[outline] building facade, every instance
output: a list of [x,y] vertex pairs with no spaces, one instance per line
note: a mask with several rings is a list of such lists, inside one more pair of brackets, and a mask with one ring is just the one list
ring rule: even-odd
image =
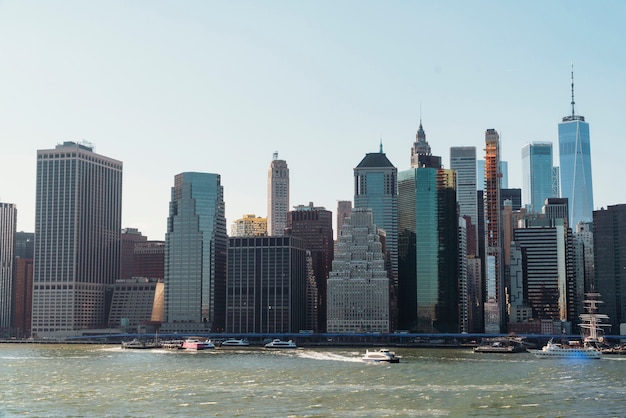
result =
[[257,217],[253,214],[245,214],[243,217],[234,221],[231,228],[231,236],[236,237],[265,236],[268,235],[267,218]]
[[287,212],[289,211],[289,169],[286,161],[278,159],[278,153],[273,153],[273,159],[268,170],[268,186],[267,231],[269,236],[283,236],[286,225]]
[[154,331],[157,324],[161,323],[163,319],[163,307],[164,285],[163,281],[155,278],[136,277],[129,279],[120,279],[108,287],[111,294],[111,299],[108,320],[108,324],[110,328],[121,327],[128,332]]
[[13,327],[13,331],[12,336],[19,338],[25,338],[30,337],[32,308],[33,266],[34,244],[34,233],[21,231],[15,233],[14,272]]
[[54,149],[37,150],[36,208],[35,213],[35,243],[33,273],[32,332],[33,337],[77,335],[82,330],[106,326],[105,288],[119,277],[123,162],[95,153],[91,145],[65,141]]
[[14,254],[17,214],[16,204],[0,202],[0,338],[6,338],[12,335],[13,315],[12,306],[14,302],[14,264],[15,258]]
[[600,293],[600,298],[604,303],[599,306],[599,312],[609,316],[607,323],[611,324],[610,333],[616,335],[626,332],[626,273],[626,204],[608,206],[606,209],[598,210],[593,212],[593,240],[595,264],[595,274],[594,287],[585,291]]
[[541,213],[544,203],[547,198],[560,197],[554,194],[554,174],[552,144],[551,142],[533,142],[522,147],[522,164],[524,204],[529,213]]
[[331,333],[352,333],[371,332],[388,333],[390,329],[390,282],[385,266],[383,247],[380,241],[380,232],[374,223],[373,211],[368,208],[355,208],[338,235],[338,247],[327,284],[327,331]]
[[534,219],[524,220],[524,227],[514,228],[514,241],[521,251],[522,256],[523,282],[525,305],[531,308],[533,319],[549,319],[553,321],[570,322],[577,320],[576,313],[575,274],[573,266],[572,232],[566,226],[566,222],[563,218],[557,219]]
[[[472,226],[478,224],[478,202],[476,197],[477,187],[477,172],[476,147],[450,147],[450,169],[456,170],[456,184],[457,200],[459,207],[459,217],[468,216]],[[476,227],[474,227],[472,236],[468,235],[468,239],[474,241],[467,248],[476,248],[476,242],[478,238]]]
[[267,237],[230,237],[228,245],[228,274],[226,298],[226,333],[297,333],[306,328],[307,306],[307,253],[303,240],[292,236]]
[[318,317],[316,321],[318,328],[315,332],[324,332],[326,323],[327,287],[326,285],[334,256],[334,244],[332,222],[332,212],[327,210],[323,207],[315,207],[312,202],[308,206],[304,205],[295,206],[293,211],[288,212],[286,234],[303,240],[306,249],[310,252],[312,267],[315,278],[315,287],[318,298],[315,302],[311,300],[309,304],[313,303],[316,308]]
[[121,260],[120,275],[119,279],[128,279],[133,277],[134,261],[134,251],[136,243],[147,241],[147,237],[142,235],[140,231],[136,228],[123,228],[121,235]]
[[[398,186],[398,225],[400,233],[399,246],[399,328],[422,333],[445,332],[460,332],[460,320],[467,320],[467,311],[460,308],[460,289],[467,291],[465,278],[461,279],[461,274],[459,255],[459,219],[457,213],[456,170],[441,168],[441,157],[431,155],[425,136],[420,136],[420,147],[414,145],[412,155],[413,169],[399,173]],[[466,235],[465,227],[462,236]]]
[[570,224],[574,229],[579,222],[591,222],[593,217],[593,191],[589,126],[584,117],[575,114],[573,71],[572,68],[571,96],[571,114],[562,118],[562,122],[558,126],[561,192],[561,197],[569,199],[569,218]]
[[227,239],[223,188],[219,174],[193,172],[185,172],[175,176],[175,184],[171,192],[165,244],[165,309],[163,330],[167,332],[217,332],[225,330],[225,302]]
[[377,227],[386,230],[386,269],[390,275],[393,285],[396,286],[398,274],[398,254],[397,250],[398,234],[398,213],[397,170],[383,152],[382,144],[378,153],[368,153],[354,169],[354,208],[370,208],[374,217],[373,222]]
[[352,210],[352,201],[347,201],[338,201],[337,208],[337,212],[336,227],[335,231],[338,233],[342,228],[345,219],[350,217]]
[[502,253],[500,211],[500,193],[501,185],[500,181],[502,176],[500,170],[500,146],[499,135],[495,129],[487,129],[485,136],[485,178],[484,201],[485,231],[485,262],[486,300],[484,308],[485,312],[485,332],[492,333],[499,333],[503,331],[505,319],[505,294]]

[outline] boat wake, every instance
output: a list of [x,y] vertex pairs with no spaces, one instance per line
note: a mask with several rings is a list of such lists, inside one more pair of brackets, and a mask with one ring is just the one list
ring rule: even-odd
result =
[[326,352],[320,352],[306,350],[298,353],[298,355],[301,358],[316,360],[327,361],[333,361],[350,362],[363,363],[361,356],[352,356]]

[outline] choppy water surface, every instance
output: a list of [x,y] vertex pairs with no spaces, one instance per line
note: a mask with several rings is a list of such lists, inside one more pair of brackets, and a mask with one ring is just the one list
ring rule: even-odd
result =
[[403,358],[399,364],[368,364],[361,361],[364,348],[345,348],[301,349],[278,351],[259,348],[239,349],[218,349],[195,353],[160,350],[123,350],[116,346],[0,344],[0,416],[161,416],[170,415],[193,416],[355,416],[535,416],[540,417],[571,416],[626,416],[626,356],[606,357],[601,360],[574,361],[553,359],[536,359],[530,354],[476,354],[468,349],[394,349]]

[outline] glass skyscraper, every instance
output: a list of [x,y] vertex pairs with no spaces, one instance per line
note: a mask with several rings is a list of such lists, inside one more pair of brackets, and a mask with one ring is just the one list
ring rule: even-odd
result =
[[459,332],[459,302],[458,223],[456,189],[456,171],[449,169],[442,169],[441,157],[432,155],[421,125],[412,150],[411,169],[399,173],[398,183],[399,277],[399,305],[400,309],[399,328],[419,332]]
[[397,257],[398,217],[397,170],[383,152],[381,144],[379,153],[368,153],[354,170],[354,208],[369,208],[373,210],[374,224],[386,231],[386,246],[388,254],[387,261],[389,265],[385,267],[390,273],[394,284],[397,279],[398,264]]
[[36,337],[76,335],[82,329],[106,327],[105,288],[119,278],[120,271],[122,188],[122,162],[94,153],[91,145],[72,142],[65,142],[54,149],[37,151],[36,203],[32,319],[32,335]]
[[477,170],[476,147],[450,147],[450,168],[456,172],[456,186],[457,200],[459,207],[459,217],[468,216],[473,226],[473,235],[467,239],[473,240],[471,248],[476,248],[476,242],[478,238],[476,227],[478,223],[477,181]]
[[559,197],[554,195],[554,177],[555,171],[553,165],[552,143],[548,142],[535,142],[525,145],[522,149],[523,191],[524,197],[524,204],[527,210],[531,213],[541,213],[546,199],[552,197]]
[[161,329],[170,332],[194,332],[223,331],[225,324],[225,305],[227,238],[224,199],[220,175],[211,173],[185,172],[175,176],[175,184],[172,190],[166,236],[165,263],[165,322]]
[[578,222],[591,222],[593,218],[593,197],[589,126],[584,117],[575,114],[574,87],[572,70],[572,99],[571,103],[572,113],[562,118],[562,122],[558,126],[561,191],[561,197],[568,199],[571,227],[575,228]]

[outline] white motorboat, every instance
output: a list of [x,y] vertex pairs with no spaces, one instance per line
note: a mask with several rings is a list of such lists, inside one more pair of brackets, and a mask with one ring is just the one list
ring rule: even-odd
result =
[[292,340],[284,341],[283,341],[279,339],[274,339],[274,340],[266,344],[265,343],[265,348],[297,348],[297,345]]
[[362,359],[366,362],[374,362],[399,363],[401,357],[396,355],[395,352],[388,350],[390,349],[383,348],[378,350],[372,351],[366,350],[366,352]]
[[221,347],[246,347],[250,345],[250,343],[245,339],[227,339],[220,344]]
[[182,345],[182,349],[189,350],[196,350],[212,349],[216,347],[210,340],[202,341],[198,339],[194,338],[189,338],[184,341]]

